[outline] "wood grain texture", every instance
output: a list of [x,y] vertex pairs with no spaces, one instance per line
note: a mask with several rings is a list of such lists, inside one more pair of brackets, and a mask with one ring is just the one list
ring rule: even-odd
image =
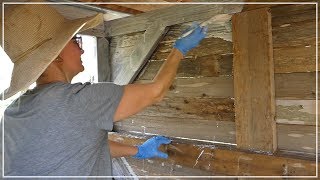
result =
[[[315,5],[281,5],[279,6],[271,7],[272,18],[274,62],[275,73],[304,72],[310,72],[315,71],[316,41],[315,26]],[[196,48],[188,53],[187,58],[192,59],[200,58],[203,56],[214,56],[228,54],[232,53],[232,42],[224,40],[220,38],[213,38],[220,34],[225,34],[226,37],[231,37],[232,32],[228,26],[216,25],[209,25],[208,37]],[[160,42],[157,52],[151,57],[151,60],[164,60],[169,53],[175,40],[179,37],[180,33],[190,24],[185,23],[172,26],[162,42]]]
[[[117,123],[115,125],[113,130],[120,132],[127,132],[132,134],[147,135],[152,135],[154,134],[167,136],[172,138],[197,140],[212,141],[223,143],[227,143],[236,144],[236,135],[235,123],[231,121],[222,121],[211,119],[207,119],[203,117],[199,119],[182,116],[181,118],[177,117],[167,117],[139,115]],[[278,148],[282,150],[307,153],[315,156],[316,150],[316,127],[314,126],[288,124],[277,124],[276,126],[277,130]],[[256,149],[249,149],[253,151]]]
[[107,27],[106,32],[108,36],[114,36],[132,33],[146,30],[150,24],[159,21],[161,18],[161,22],[166,26],[171,26],[177,24],[196,21],[203,21],[211,18],[216,15],[221,14],[231,14],[236,13],[241,11],[243,5],[232,4],[232,5],[225,4],[225,5],[221,4],[217,5],[218,4],[204,5],[205,4],[199,5],[189,5],[185,4],[183,5],[177,5],[166,8],[144,13],[134,16],[111,21],[105,23],[106,27]]
[[[307,159],[299,159],[293,156],[278,154],[272,156],[263,154],[245,152],[239,151],[230,146],[228,149],[216,147],[214,144],[205,146],[199,146],[192,144],[179,143],[179,142],[174,141],[170,145],[162,146],[161,149],[169,154],[169,158],[166,162],[210,172],[214,174],[221,174],[239,176],[246,175],[259,176],[257,175],[266,176],[297,176],[301,175],[310,176],[314,176],[316,171],[315,159],[305,160]],[[124,143],[134,145],[140,144],[146,140],[142,137],[130,137],[113,133],[108,137],[113,140]]]
[[260,9],[236,14],[232,17],[233,27],[234,59],[234,86],[235,108],[235,114],[237,147],[243,149],[253,149],[271,152],[276,151],[277,147],[276,131],[274,118],[275,116],[275,100],[273,55],[272,50],[271,15],[268,9]]

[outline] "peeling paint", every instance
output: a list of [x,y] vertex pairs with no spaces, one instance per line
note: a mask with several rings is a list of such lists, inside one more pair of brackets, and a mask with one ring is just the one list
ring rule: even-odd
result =
[[291,137],[299,138],[305,136],[303,134],[299,134],[292,133],[290,134],[287,135]]
[[291,165],[293,166],[291,167],[300,168],[305,168],[305,166],[300,163],[295,163]]
[[302,147],[302,149],[309,150],[313,150],[315,149],[311,147],[307,147],[306,146]]
[[204,83],[197,83],[185,85],[180,85],[180,87],[193,87],[191,88],[201,87],[207,85],[209,85],[209,83],[208,83],[202,82]]
[[[290,124],[302,124],[315,125],[316,123],[316,116],[313,111],[315,111],[315,108],[313,108],[313,104],[309,102],[307,102],[304,104],[302,104],[304,102],[300,102],[301,104],[296,104],[299,103],[299,102],[293,101],[295,102],[277,102],[276,111],[276,119],[277,123]],[[282,103],[281,105],[279,104]]]

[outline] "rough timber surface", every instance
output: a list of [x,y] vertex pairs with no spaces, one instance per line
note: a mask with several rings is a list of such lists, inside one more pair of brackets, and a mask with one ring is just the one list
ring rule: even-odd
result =
[[[266,154],[262,154],[251,152],[245,152],[237,150],[230,146],[224,148],[213,145],[201,146],[173,141],[170,145],[162,146],[160,150],[167,152],[169,156],[169,158],[164,165],[171,164],[171,168],[176,168],[177,165],[203,170],[213,175],[220,174],[238,176],[247,176],[249,175],[256,176],[315,176],[316,167],[314,159],[302,158],[298,158],[297,156],[285,155],[278,153],[272,156]],[[115,141],[133,145],[138,145],[145,141],[146,139],[142,137],[133,137],[113,133],[108,137]],[[138,168],[145,170],[146,167],[152,166],[153,165],[145,162],[143,167],[143,161]]]
[[271,152],[276,151],[277,147],[276,129],[275,114],[275,100],[273,52],[271,26],[271,15],[268,7],[260,9],[238,13],[232,16],[233,29],[234,61],[233,60],[234,74],[234,91],[235,103],[236,143],[238,148],[245,149],[253,149]]
[[239,12],[242,10],[243,5],[239,4],[186,4],[182,5],[177,5],[166,8],[153,11],[129,17],[111,21],[104,24],[107,28],[106,32],[108,36],[114,36],[132,33],[146,30],[151,23],[157,22],[162,24],[166,26],[171,26],[177,24],[190,22],[197,21],[201,21],[209,19],[216,15],[221,14],[231,14]]
[[[233,89],[233,61],[232,42],[216,37],[217,34],[223,34],[227,37],[231,37],[231,22],[224,25],[212,25],[205,40],[201,42],[200,46],[191,51],[181,63],[178,71],[177,78],[163,102],[148,108],[139,114],[116,125],[114,128],[128,132],[137,131],[139,135],[145,133],[177,136],[193,138],[212,137],[208,140],[220,141],[227,139],[227,142],[235,143],[234,131],[224,131],[234,128]],[[310,5],[282,5],[271,7],[275,69],[276,117],[278,134],[279,148],[284,150],[308,153],[315,155],[315,88],[315,48],[315,35],[312,30],[315,23],[315,7]],[[151,82],[157,72],[169,53],[174,42],[180,34],[190,23],[184,23],[172,26],[136,79],[135,83]],[[136,42],[143,37],[143,32],[112,36],[111,41],[112,68],[114,74],[128,58]],[[184,135],[189,133],[183,131],[191,131],[188,136]],[[183,129],[187,125],[191,126]],[[206,135],[203,131],[208,131]],[[225,135],[221,139],[217,138]]]

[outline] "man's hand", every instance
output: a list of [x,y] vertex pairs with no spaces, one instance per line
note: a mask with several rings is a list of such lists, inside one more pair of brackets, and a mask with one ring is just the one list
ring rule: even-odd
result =
[[177,49],[185,56],[188,51],[196,47],[200,42],[206,35],[207,31],[207,27],[202,27],[198,24],[197,23],[193,23],[191,27],[184,32],[194,31],[192,33],[184,37],[180,37],[175,43],[173,47]]
[[160,151],[157,149],[163,144],[167,144],[171,143],[171,140],[165,137],[161,136],[156,136],[154,137],[149,139],[145,142],[142,145],[138,146],[138,153],[134,156],[132,157],[140,159],[145,159],[157,157],[162,158],[168,158],[168,156],[167,154]]

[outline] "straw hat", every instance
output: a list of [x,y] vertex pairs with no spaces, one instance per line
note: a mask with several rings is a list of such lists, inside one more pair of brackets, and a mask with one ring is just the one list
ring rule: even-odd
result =
[[53,60],[58,56],[61,51],[76,33],[80,32],[98,25],[103,21],[103,15],[100,14],[90,17],[72,20],[68,20],[49,5],[43,4],[22,4],[18,5],[8,5],[9,7],[5,9],[4,24],[4,49],[14,64],[10,86],[9,88],[4,91],[4,98],[7,99],[22,90],[26,90],[31,84],[35,82]]

